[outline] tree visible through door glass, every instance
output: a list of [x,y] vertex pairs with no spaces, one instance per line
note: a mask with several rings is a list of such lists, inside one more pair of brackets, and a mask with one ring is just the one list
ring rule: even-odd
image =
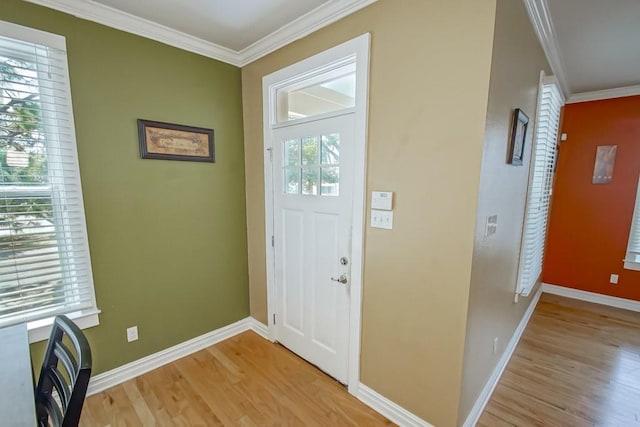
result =
[[303,167],[302,172],[302,195],[318,195],[318,166],[312,167]]
[[331,165],[335,165],[339,164],[340,150],[340,137],[338,133],[333,133],[328,135],[322,135],[321,162],[323,165],[327,164]]
[[321,195],[335,196],[339,196],[339,167],[322,167],[321,170],[322,175],[321,184]]
[[293,139],[291,140],[284,141],[284,150],[285,158],[284,162],[285,166],[294,166],[300,164],[300,139]]
[[[321,140],[321,195],[335,196],[339,196],[340,167],[339,169],[340,151],[340,135],[337,133],[332,133],[327,135],[322,135]],[[332,165],[329,167],[326,165]]]
[[319,143],[319,137],[303,137],[302,140],[302,165],[318,165]]
[[300,194],[300,168],[296,166],[297,167],[288,167],[284,168],[284,189],[286,194]]
[[284,194],[339,196],[340,169],[339,165],[340,155],[340,134],[332,133],[327,135],[315,136],[308,136],[301,138],[282,141],[284,150],[283,174],[284,180]]

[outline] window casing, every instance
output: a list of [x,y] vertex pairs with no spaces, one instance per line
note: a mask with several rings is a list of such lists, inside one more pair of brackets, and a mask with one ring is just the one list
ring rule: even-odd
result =
[[[91,317],[92,321],[78,322],[83,326],[97,325],[97,315],[77,155],[65,42],[64,37],[0,21],[0,327],[28,321],[30,330],[47,325],[56,314],[66,314],[76,318]],[[30,331],[32,341],[43,337]]]
[[561,110],[564,100],[553,78],[542,77],[537,116],[537,123],[532,154],[531,168],[526,205],[518,273],[517,292],[527,296],[541,275],[547,229],[548,217],[551,197]]

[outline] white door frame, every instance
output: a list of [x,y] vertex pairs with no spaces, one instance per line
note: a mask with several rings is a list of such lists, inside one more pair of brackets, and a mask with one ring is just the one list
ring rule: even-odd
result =
[[276,88],[304,78],[318,71],[342,62],[347,58],[355,57],[356,69],[356,98],[354,111],[354,137],[355,149],[351,245],[349,348],[348,359],[348,391],[355,396],[359,388],[363,262],[366,189],[366,155],[370,34],[366,33],[358,37],[273,73],[263,78],[263,125],[265,200],[265,228],[267,285],[268,323],[269,338],[276,341],[276,329],[273,321],[276,307],[275,255],[272,240],[274,233],[274,224],[272,153],[272,128],[275,123]]

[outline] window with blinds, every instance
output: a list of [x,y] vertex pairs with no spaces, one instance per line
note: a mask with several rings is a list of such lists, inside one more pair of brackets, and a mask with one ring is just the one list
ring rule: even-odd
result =
[[63,37],[0,21],[0,327],[11,324],[47,318],[59,314],[96,312],[92,277],[76,148],[67,63],[65,41]]
[[518,274],[518,292],[523,295],[527,295],[541,276],[550,200],[552,189],[561,108],[564,102],[563,97],[554,81],[548,78],[544,78],[542,83],[537,116],[537,124],[532,155],[531,168],[525,214]]
[[639,180],[636,195],[635,204],[628,241],[627,251],[624,262],[624,268],[632,270],[640,270],[640,178]]

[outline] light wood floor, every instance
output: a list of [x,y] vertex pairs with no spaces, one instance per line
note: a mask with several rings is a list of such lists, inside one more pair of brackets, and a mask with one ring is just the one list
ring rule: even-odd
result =
[[349,394],[343,386],[281,346],[268,342],[251,331],[239,335],[88,398],[85,402],[80,426],[245,426],[277,426],[294,425],[317,426],[384,426],[393,424]]
[[497,427],[508,426],[640,426],[640,313],[626,311],[551,295],[544,293],[514,353],[477,426]]

